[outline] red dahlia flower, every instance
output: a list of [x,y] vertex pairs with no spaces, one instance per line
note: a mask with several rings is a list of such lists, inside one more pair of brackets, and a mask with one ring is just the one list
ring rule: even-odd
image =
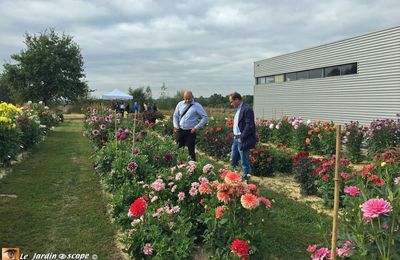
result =
[[245,240],[241,240],[237,239],[233,241],[231,247],[231,252],[235,254],[237,256],[242,258],[242,260],[244,260],[248,254],[248,244]]
[[138,217],[142,216],[145,212],[147,208],[147,203],[144,197],[140,197],[133,203],[132,204],[129,211],[129,214],[134,216],[137,217]]

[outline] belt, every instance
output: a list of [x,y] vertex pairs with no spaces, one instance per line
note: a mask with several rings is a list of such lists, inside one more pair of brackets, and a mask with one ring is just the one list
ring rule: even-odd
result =
[[235,140],[236,139],[239,139],[240,137],[240,135],[234,135]]

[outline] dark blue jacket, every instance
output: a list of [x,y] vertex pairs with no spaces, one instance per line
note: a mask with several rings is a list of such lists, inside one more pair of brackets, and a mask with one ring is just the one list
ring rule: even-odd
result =
[[253,109],[247,104],[243,103],[240,111],[239,118],[238,126],[240,130],[241,134],[240,138],[242,143],[242,150],[248,150],[254,148],[256,144],[256,131],[254,113]]

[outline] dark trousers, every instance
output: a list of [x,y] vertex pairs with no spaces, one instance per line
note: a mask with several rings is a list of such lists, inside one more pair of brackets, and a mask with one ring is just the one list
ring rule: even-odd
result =
[[196,161],[195,148],[196,137],[196,133],[191,133],[191,130],[187,130],[179,129],[179,131],[177,135],[177,139],[178,147],[180,148],[186,146],[188,147],[189,154],[192,160],[195,161]]

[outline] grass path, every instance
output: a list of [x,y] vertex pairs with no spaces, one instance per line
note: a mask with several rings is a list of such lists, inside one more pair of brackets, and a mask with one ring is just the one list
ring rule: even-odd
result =
[[43,253],[68,254],[79,253],[96,254],[99,259],[123,259],[115,244],[116,227],[110,223],[106,208],[107,202],[98,179],[92,170],[89,158],[92,151],[88,140],[82,137],[82,121],[67,121],[50,134],[43,143],[33,149],[24,161],[14,166],[13,171],[0,180],[0,247],[19,247],[22,253],[29,254],[31,260],[34,253]]

